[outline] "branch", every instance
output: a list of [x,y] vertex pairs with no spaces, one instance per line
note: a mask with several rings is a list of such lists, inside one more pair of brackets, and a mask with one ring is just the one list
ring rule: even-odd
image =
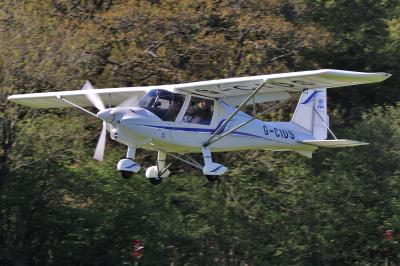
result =
[[161,40],[153,42],[150,46],[143,51],[142,54],[148,54],[152,56],[153,58],[157,58],[156,51],[158,48],[164,44],[165,44],[164,39],[165,39],[172,34],[176,33],[176,31],[174,30],[170,30],[172,31],[169,31],[161,37]]
[[61,152],[57,154],[53,154],[47,157],[38,159],[34,161],[26,162],[28,163],[23,163],[15,167],[14,169],[18,169],[41,161],[46,161],[51,158],[61,157],[63,156],[69,159],[69,158],[73,158],[73,156],[67,156],[63,154],[66,151],[62,150]]

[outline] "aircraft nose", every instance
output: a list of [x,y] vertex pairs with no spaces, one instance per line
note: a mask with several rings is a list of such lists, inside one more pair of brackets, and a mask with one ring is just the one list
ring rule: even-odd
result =
[[111,122],[113,120],[114,116],[115,115],[111,114],[111,110],[109,109],[104,109],[106,110],[102,110],[97,113],[97,116],[104,121]]

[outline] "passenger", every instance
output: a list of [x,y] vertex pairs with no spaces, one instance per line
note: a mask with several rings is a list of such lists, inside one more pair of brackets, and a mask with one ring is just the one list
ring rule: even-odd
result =
[[208,99],[193,97],[187,110],[182,120],[183,122],[188,123],[193,123],[198,124],[209,125],[211,121],[212,115],[212,111],[213,101]]
[[210,101],[205,99],[201,99],[203,100],[199,101],[194,109],[195,109],[194,116],[192,120],[192,123],[205,124],[210,124],[211,116],[211,110]]

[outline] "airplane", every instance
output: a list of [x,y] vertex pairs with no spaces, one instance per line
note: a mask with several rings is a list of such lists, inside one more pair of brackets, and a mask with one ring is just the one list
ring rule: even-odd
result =
[[[321,148],[343,147],[365,145],[369,143],[345,139],[338,139],[329,126],[329,117],[327,113],[327,88],[341,87],[378,82],[388,79],[391,74],[381,72],[370,73],[328,69],[316,70],[233,78],[167,85],[95,89],[88,80],[80,90],[50,92],[14,95],[7,97],[11,102],[37,108],[54,108],[75,107],[101,120],[103,125],[94,156],[99,161],[103,160],[107,130],[111,139],[127,146],[126,158],[120,160],[117,164],[117,169],[125,179],[140,171],[141,167],[135,160],[136,149],[141,148],[158,152],[156,164],[146,169],[145,176],[154,185],[160,184],[164,178],[169,176],[171,163],[166,163],[167,154],[202,171],[206,178],[212,182],[219,181],[219,177],[227,172],[228,168],[212,160],[212,153],[245,150],[293,151],[310,158],[316,149]],[[261,115],[273,111],[299,96],[294,114],[290,122],[270,122],[257,119]],[[271,102],[277,103],[256,115],[256,104]],[[250,115],[240,110],[247,105],[253,105],[253,114]],[[190,153],[202,153],[203,162],[197,162]],[[97,107],[98,112],[94,113],[84,107]],[[328,131],[333,138],[328,140]]]

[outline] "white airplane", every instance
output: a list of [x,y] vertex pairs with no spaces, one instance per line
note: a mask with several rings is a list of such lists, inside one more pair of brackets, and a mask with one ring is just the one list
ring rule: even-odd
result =
[[[142,168],[135,160],[136,149],[141,148],[158,151],[157,164],[146,169],[146,176],[152,184],[157,184],[170,175],[169,166],[165,161],[167,155],[200,169],[209,181],[215,181],[228,170],[227,167],[212,160],[212,152],[248,150],[294,151],[310,158],[318,147],[340,147],[364,145],[369,143],[337,138],[329,127],[329,118],[327,112],[326,88],[349,86],[383,81],[392,75],[385,73],[369,73],[335,70],[308,71],[234,78],[179,84],[155,86],[96,89],[87,81],[81,90],[12,95],[7,99],[16,103],[39,108],[75,107],[98,118],[104,122],[95,153],[94,158],[101,161],[103,157],[107,130],[112,139],[128,147],[126,157],[118,162],[117,167],[123,177],[127,179]],[[267,122],[259,120],[257,116],[274,110],[293,98],[301,94],[295,112],[290,122]],[[256,103],[279,102],[258,114],[254,112]],[[246,105],[253,105],[254,117],[239,110]],[[188,155],[192,153],[202,153],[205,162],[200,163]],[[95,106],[99,111],[96,115],[83,107]],[[328,130],[334,138],[328,140]],[[109,103],[107,109],[103,103]]]

